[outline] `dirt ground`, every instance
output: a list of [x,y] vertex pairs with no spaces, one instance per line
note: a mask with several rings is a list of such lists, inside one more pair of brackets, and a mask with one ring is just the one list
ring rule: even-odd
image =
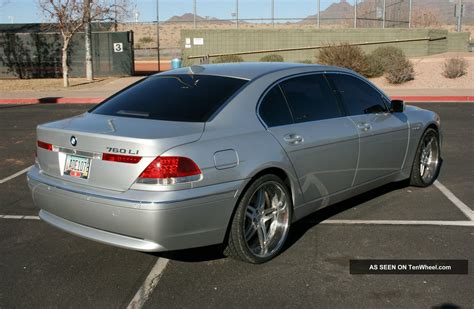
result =
[[[447,53],[423,57],[409,58],[414,65],[415,75],[415,79],[400,85],[389,84],[385,77],[374,78],[370,80],[383,89],[474,89],[474,53],[467,53]],[[58,90],[64,90],[62,83],[62,78],[56,79],[0,79],[0,92],[13,92],[29,90],[37,91]],[[469,66],[467,74],[461,77],[454,79],[445,78],[442,74],[445,60],[452,57],[462,57],[467,60]],[[118,77],[108,77],[104,78],[97,78],[92,83],[83,78],[70,78],[71,86],[68,90],[92,90],[97,89],[120,78]],[[156,72],[157,66],[157,61],[136,61],[136,68],[137,74],[150,74]],[[162,61],[161,66],[162,70],[170,69],[170,65],[169,61]]]
[[[414,66],[415,75],[415,79],[399,85],[390,84],[385,77],[374,78],[370,80],[383,89],[397,88],[400,89],[449,89],[474,89],[474,54],[469,52],[461,53],[455,53],[452,52],[424,57],[418,57],[410,58]],[[467,61],[469,66],[466,75],[455,79],[451,79],[447,78],[442,75],[445,61],[452,57],[462,57]]]
[[[39,91],[50,90],[64,90],[62,78],[55,78],[33,79],[22,79],[10,78],[8,79],[0,79],[0,91],[4,92],[15,91],[35,90]],[[100,77],[102,78],[97,78],[92,81],[89,81],[85,78],[70,78],[70,87],[69,89],[73,90],[86,89],[90,89],[104,85],[118,79],[118,77]]]

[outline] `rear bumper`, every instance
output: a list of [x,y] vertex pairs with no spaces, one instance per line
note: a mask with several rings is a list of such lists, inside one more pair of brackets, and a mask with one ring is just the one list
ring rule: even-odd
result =
[[28,181],[35,205],[40,209],[40,217],[46,222],[60,229],[79,236],[123,248],[152,252],[181,249],[209,245],[222,242],[236,202],[237,193],[244,181],[239,181],[185,190],[161,192],[149,191],[133,191],[119,192],[99,190],[93,190],[89,187],[82,187],[43,174],[34,166],[28,173]]

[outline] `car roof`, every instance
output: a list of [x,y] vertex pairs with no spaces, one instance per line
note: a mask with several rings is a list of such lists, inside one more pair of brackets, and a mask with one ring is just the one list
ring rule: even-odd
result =
[[315,64],[315,65],[297,63],[275,62],[241,62],[239,63],[211,64],[196,65],[172,70],[161,73],[156,75],[196,74],[205,75],[226,76],[251,80],[270,73],[298,68],[303,68],[307,69],[310,67],[315,71],[331,71],[352,72],[346,69],[332,66],[327,66]]

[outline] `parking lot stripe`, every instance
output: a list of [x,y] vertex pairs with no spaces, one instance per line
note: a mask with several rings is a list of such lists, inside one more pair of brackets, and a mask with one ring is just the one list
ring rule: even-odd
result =
[[322,224],[340,224],[357,225],[355,224],[366,225],[427,225],[450,226],[474,226],[474,221],[447,221],[425,220],[326,220],[319,223]]
[[0,213],[0,219],[5,219],[22,220],[40,220],[40,217],[38,216],[20,215],[1,215]]
[[40,220],[40,217],[38,216],[24,216],[23,219],[28,220]]
[[29,170],[32,166],[32,165],[16,173],[1,180],[0,179],[0,184],[2,184],[21,175]]
[[168,264],[169,260],[165,258],[158,258],[158,259],[143,283],[127,307],[127,309],[135,309],[142,308],[146,301],[150,296],[153,291],[156,287],[160,279],[163,272]]
[[24,216],[20,215],[4,215],[3,218],[6,219],[15,219],[20,220],[18,219],[23,219]]
[[474,211],[472,210],[465,204],[460,200],[447,188],[441,183],[440,182],[436,180],[434,184],[452,203],[456,206],[472,221],[474,221]]

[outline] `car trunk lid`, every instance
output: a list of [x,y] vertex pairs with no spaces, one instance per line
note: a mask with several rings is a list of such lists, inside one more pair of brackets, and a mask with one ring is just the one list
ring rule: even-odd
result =
[[[37,140],[54,146],[52,152],[42,148],[37,148],[38,163],[45,174],[78,184],[120,191],[125,191],[130,187],[145,168],[158,156],[167,150],[176,146],[197,141],[201,136],[204,129],[204,123],[194,122],[181,122],[144,119],[86,113],[75,117],[37,126]],[[111,154],[117,156],[141,157],[138,163],[128,163],[103,160],[104,154]],[[79,164],[89,164],[89,170],[82,175],[70,174],[68,167],[71,161]],[[75,147],[72,142],[73,138],[76,142]]]

